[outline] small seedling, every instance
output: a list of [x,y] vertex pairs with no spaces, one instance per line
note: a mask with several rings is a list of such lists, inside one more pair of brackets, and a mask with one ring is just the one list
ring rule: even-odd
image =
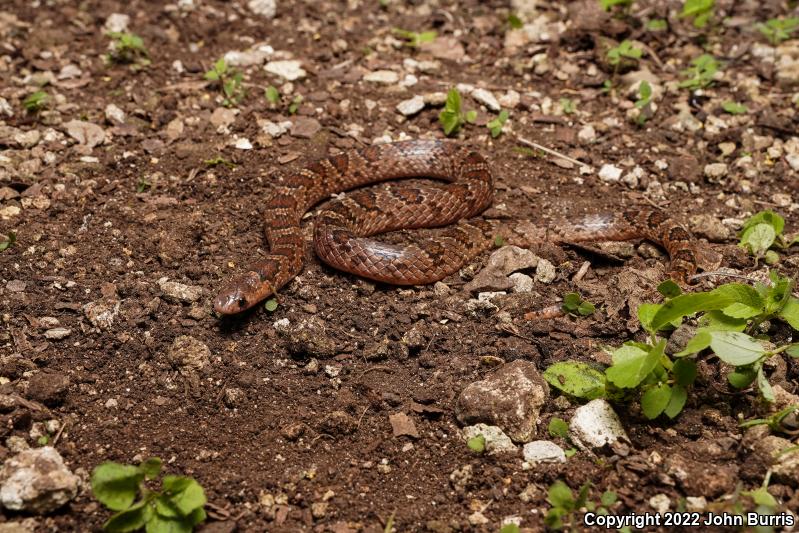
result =
[[9,231],[7,235],[4,240],[0,241],[0,252],[4,251],[14,245],[16,241],[16,233],[13,231]]
[[639,97],[634,104],[639,111],[636,121],[639,126],[642,126],[646,121],[648,116],[647,111],[652,112],[647,108],[650,106],[652,97],[652,89],[650,84],[646,80],[642,80],[639,86],[638,93]]
[[145,67],[150,64],[149,54],[147,50],[144,46],[142,38],[134,34],[126,32],[110,32],[106,35],[112,39],[111,50],[107,56],[107,61],[110,63],[129,64],[136,69]]
[[511,29],[520,29],[523,27],[523,23],[521,19],[514,13],[510,13],[507,20],[508,24]]
[[231,169],[235,168],[235,164],[227,160],[220,155],[213,158],[209,159],[203,161],[204,164],[210,167],[215,167],[221,165]]
[[574,100],[567,98],[562,98],[559,100],[559,104],[563,113],[569,115],[567,114],[572,114],[576,112],[576,104]]
[[748,110],[746,106],[737,102],[733,101],[725,101],[722,105],[722,109],[727,113],[735,115],[742,114],[746,113]]
[[697,28],[704,28],[712,16],[715,4],[715,0],[685,0],[682,11],[679,16],[682,18],[693,18],[693,25]]
[[602,87],[601,92],[605,94],[610,94],[614,89],[614,85],[612,80],[609,79],[604,81]]
[[513,151],[523,156],[527,157],[540,158],[546,158],[546,153],[541,150],[535,150],[531,148],[524,146],[517,146],[513,148]]
[[668,22],[664,19],[652,19],[647,22],[646,26],[647,30],[652,31],[662,31],[668,29]]
[[278,91],[274,86],[271,85],[265,89],[264,93],[267,100],[271,104],[276,104],[280,102],[280,95]]
[[582,316],[589,316],[595,312],[595,305],[589,302],[583,300],[577,292],[566,293],[563,299],[562,309],[565,313]]
[[393,29],[394,34],[406,41],[405,45],[414,48],[418,48],[421,44],[433,42],[437,36],[437,31],[427,31],[419,33],[398,28]]
[[41,110],[45,108],[49,101],[49,95],[45,92],[40,90],[34,92],[27,96],[23,102],[23,106],[27,112],[32,114],[40,112]]
[[600,514],[608,514],[610,507],[618,500],[617,493],[610,491],[606,491],[601,495],[599,503],[589,500],[589,492],[592,485],[590,481],[582,485],[576,497],[568,486],[562,480],[557,480],[549,487],[547,500],[551,506],[545,517],[545,524],[556,531],[576,524],[575,513],[584,508],[588,511]]
[[[794,413],[799,413],[799,405],[791,405],[773,414],[767,418],[752,419],[738,424],[742,428],[747,428],[759,425],[767,425],[773,432],[783,432],[790,433],[795,430],[783,426],[783,421],[790,415]],[[798,353],[795,357],[799,357]]]
[[162,478],[162,490],[152,490],[145,485],[145,481],[153,481],[160,475],[162,463],[159,458],[150,458],[137,466],[108,462],[102,464],[95,468],[91,477],[91,485],[94,496],[105,506],[116,513],[104,524],[103,529],[110,532],[130,532],[145,528],[148,533],[189,532],[207,518],[204,509],[206,498],[202,486],[192,478],[188,477],[168,475]]
[[467,123],[472,123],[476,120],[477,112],[473,110],[467,112],[463,112],[461,106],[461,96],[457,89],[453,88],[448,93],[444,109],[439,113],[439,121],[443,127],[445,134],[448,136],[455,134]]
[[296,95],[289,106],[288,111],[290,115],[296,114],[297,110],[298,110],[301,103],[302,103],[303,99],[302,95]]
[[714,77],[718,71],[719,65],[715,58],[708,54],[704,54],[690,61],[692,67],[681,72],[687,78],[679,84],[679,88],[688,88],[693,90],[707,87],[712,84]]
[[505,245],[505,240],[503,236],[501,235],[496,235],[493,241],[493,246],[496,248],[500,248]]
[[641,49],[636,47],[628,40],[624,40],[619,45],[608,50],[607,54],[608,62],[615,67],[618,67],[624,58],[635,60],[640,59],[643,53]]
[[766,210],[757,213],[746,220],[739,234],[740,241],[739,245],[755,257],[756,262],[762,258],[769,264],[774,264],[779,261],[779,255],[773,248],[784,250],[799,243],[799,233],[791,239],[783,234],[785,223],[784,218],[772,210]]
[[507,523],[502,526],[499,531],[499,533],[520,533],[520,529],[518,525],[514,523],[510,522],[512,523]]
[[770,19],[765,23],[758,24],[757,28],[768,40],[771,44],[775,46],[790,38],[793,33],[799,29],[799,17],[792,17],[790,18],[778,18]]
[[620,6],[627,9],[633,4],[634,0],[599,0],[600,5],[604,11],[610,11],[613,7]]
[[481,434],[479,434],[467,440],[467,447],[471,450],[476,453],[483,453],[486,447],[486,438]]
[[273,298],[270,298],[265,302],[264,307],[266,311],[270,312],[274,312],[278,307],[278,303],[277,299]]
[[149,189],[152,185],[152,183],[146,179],[145,178],[141,178],[138,182],[136,188],[136,192],[138,193],[142,193]]
[[509,112],[503,109],[496,118],[487,123],[487,127],[489,128],[492,138],[496,138],[501,134],[503,127],[509,116]]
[[227,64],[224,58],[220,58],[209,71],[204,74],[205,80],[218,82],[221,88],[224,97],[223,104],[227,107],[231,107],[238,104],[246,95],[246,91],[242,84],[243,78],[242,72],[237,69],[230,68]]
[[[548,428],[549,435],[554,438],[561,438],[570,443],[572,442],[569,433],[569,427],[565,420],[554,416],[550,421]],[[577,449],[573,447],[564,451],[565,457],[570,457],[577,453]]]

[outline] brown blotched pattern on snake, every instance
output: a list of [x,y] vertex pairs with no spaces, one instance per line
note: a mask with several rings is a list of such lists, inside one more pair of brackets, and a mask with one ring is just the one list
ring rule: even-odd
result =
[[[329,157],[307,166],[276,184],[265,201],[265,231],[271,253],[223,288],[215,299],[214,308],[219,314],[233,314],[246,310],[273,294],[302,270],[304,246],[300,222],[306,211],[332,194],[383,181],[403,178],[426,177],[450,182],[436,186],[376,188],[356,191],[339,201],[333,202],[317,218],[314,233],[314,244],[317,255],[331,266],[366,278],[398,285],[430,284],[457,271],[468,261],[490,245],[490,226],[482,220],[466,220],[479,214],[491,204],[493,197],[493,177],[486,161],[479,153],[451,142],[430,140],[417,140],[378,145]],[[696,270],[695,249],[690,235],[678,224],[659,211],[646,209],[617,215],[594,216],[554,233],[565,240],[621,240],[645,238],[664,246],[672,259],[671,276],[682,283]],[[449,226],[438,236],[407,246],[397,246],[373,240],[370,236],[396,229]]]

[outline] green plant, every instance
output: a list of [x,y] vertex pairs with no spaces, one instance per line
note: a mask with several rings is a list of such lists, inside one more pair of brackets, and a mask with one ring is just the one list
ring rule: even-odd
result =
[[425,31],[420,33],[397,28],[393,29],[394,34],[406,41],[405,45],[416,49],[422,44],[431,42],[435,40],[437,36],[437,31]]
[[166,533],[189,532],[207,518],[204,509],[206,498],[202,486],[191,477],[167,475],[163,477],[161,491],[152,490],[146,486],[145,481],[153,481],[160,475],[162,463],[159,458],[150,458],[137,466],[106,462],[96,467],[91,475],[91,485],[94,496],[109,509],[116,512],[103,526],[104,530],[112,532],[128,532],[146,528],[147,533]]
[[471,450],[476,453],[481,453],[485,450],[486,446],[486,440],[483,434],[479,434],[467,440],[467,447]]
[[278,91],[274,86],[270,85],[264,90],[264,95],[268,102],[272,104],[276,104],[280,102],[280,95]]
[[213,158],[209,159],[203,161],[204,164],[210,167],[214,167],[222,165],[230,169],[235,168],[235,164],[227,160],[220,155]]
[[799,242],[799,234],[790,239],[783,235],[785,221],[779,214],[769,209],[755,214],[745,221],[739,234],[740,241],[739,245],[755,257],[756,262],[762,258],[769,264],[774,264],[779,261],[779,255],[773,248],[784,250]]
[[144,192],[152,186],[151,182],[145,178],[140,178],[137,184],[136,188],[136,192],[138,193],[142,193]]
[[518,525],[514,523],[506,523],[500,528],[499,533],[520,533],[520,529]]
[[49,96],[45,91],[38,90],[27,96],[23,102],[23,106],[28,113],[37,113],[44,109],[49,101]]
[[238,104],[246,96],[246,91],[242,84],[243,78],[242,72],[237,69],[233,69],[228,66],[224,58],[221,58],[214,63],[213,67],[204,74],[205,80],[218,82],[221,88],[223,95],[223,105],[230,107]]
[[708,87],[713,81],[714,77],[719,69],[719,65],[715,58],[708,54],[704,54],[691,61],[691,67],[681,72],[687,78],[679,84],[679,88],[688,88],[693,90]]
[[126,32],[108,32],[106,35],[112,39],[111,45],[111,49],[106,58],[109,63],[131,64],[135,68],[143,68],[150,64],[149,54],[144,45],[142,38],[134,34]]
[[[572,443],[569,433],[569,428],[567,423],[563,419],[556,417],[552,417],[548,426],[548,432],[551,437],[556,438],[561,438],[570,443]],[[568,458],[572,456],[578,452],[576,448],[572,447],[563,451]]]
[[547,501],[551,506],[545,517],[545,524],[552,529],[559,530],[576,524],[574,513],[584,508],[589,512],[595,512],[599,514],[608,514],[610,508],[617,500],[616,492],[606,491],[602,494],[598,503],[589,500],[589,494],[592,484],[588,482],[582,485],[576,496],[572,491],[563,481],[557,480],[549,487]]
[[559,104],[563,113],[568,114],[573,114],[576,110],[576,104],[574,100],[567,98],[562,98],[559,100]]
[[[787,417],[793,413],[799,412],[799,405],[795,404],[796,405],[791,405],[773,414],[766,418],[762,418],[754,419],[742,422],[738,425],[742,428],[747,428],[759,425],[767,425],[773,432],[780,432],[793,433],[795,430],[787,428],[782,424],[786,417]],[[795,353],[794,357],[799,357],[799,353]]]
[[563,299],[562,310],[566,313],[574,315],[585,316],[591,315],[595,312],[595,308],[594,304],[583,300],[579,294],[575,292],[565,294]]
[[505,123],[509,117],[509,112],[503,109],[496,118],[488,122],[486,126],[489,128],[492,138],[496,138],[501,134],[503,127]]
[[681,18],[693,18],[693,23],[696,28],[701,28],[705,27],[712,16],[715,5],[715,0],[685,0],[682,11],[680,15]]
[[627,9],[632,5],[635,0],[599,0],[600,5],[604,11],[608,11],[616,6],[621,6],[626,9]]
[[664,19],[652,19],[647,22],[646,26],[647,30],[652,31],[662,31],[668,29],[668,22]]
[[288,110],[289,114],[295,114],[299,108],[300,104],[302,103],[303,99],[302,95],[297,94],[294,98],[290,104]]
[[746,113],[748,110],[746,106],[737,102],[733,101],[726,101],[722,103],[722,109],[726,112],[730,114],[737,115]]
[[508,24],[511,29],[520,29],[523,27],[523,23],[521,19],[514,13],[509,13],[507,20]]
[[439,113],[439,121],[443,127],[445,133],[448,137],[457,133],[465,123],[472,123],[476,120],[477,114],[474,110],[463,112],[461,108],[461,96],[457,89],[452,88],[448,93],[444,109]]
[[9,231],[4,240],[0,241],[0,252],[4,251],[12,246],[16,241],[16,233],[13,231]]
[[278,300],[275,298],[270,298],[265,302],[264,307],[266,311],[270,312],[274,312],[278,307]]
[[635,101],[634,105],[639,111],[636,121],[637,125],[642,125],[646,122],[649,112],[651,113],[650,107],[652,96],[652,89],[650,84],[646,80],[642,80],[638,89],[638,94],[639,98]]
[[628,40],[623,40],[619,45],[608,50],[607,54],[608,62],[613,66],[618,67],[624,57],[625,58],[636,60],[642,58],[642,50],[636,47]]
[[776,18],[770,19],[765,23],[761,23],[756,26],[759,31],[763,34],[772,45],[777,45],[790,38],[793,33],[799,28],[799,18],[795,17],[789,18]]
[[[638,319],[649,337],[646,342],[627,341],[621,347],[605,349],[612,357],[612,365],[603,371],[581,362],[564,360],[545,369],[544,377],[552,386],[570,395],[587,399],[603,397],[625,401],[637,390],[644,415],[652,420],[663,414],[672,419],[682,411],[697,373],[696,359],[703,350],[710,349],[720,360],[735,368],[726,377],[734,388],[742,389],[754,384],[766,401],[774,401],[773,392],[762,368],[767,359],[783,352],[792,357],[799,357],[799,344],[774,346],[765,339],[753,337],[764,322],[780,319],[795,330],[799,330],[799,299],[790,295],[795,281],[772,273],[770,283],[752,286],[736,283],[729,283],[707,292],[683,294],[673,281],[664,282],[657,288],[665,298],[664,304],[644,303],[638,307]],[[665,353],[666,340],[659,335],[678,326],[684,319],[697,314],[698,329],[682,351],[669,355]]]

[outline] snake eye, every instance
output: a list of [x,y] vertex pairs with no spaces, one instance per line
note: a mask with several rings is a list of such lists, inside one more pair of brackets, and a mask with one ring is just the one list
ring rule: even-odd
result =
[[247,306],[247,302],[246,298],[242,297],[239,297],[237,302],[239,306],[242,310]]

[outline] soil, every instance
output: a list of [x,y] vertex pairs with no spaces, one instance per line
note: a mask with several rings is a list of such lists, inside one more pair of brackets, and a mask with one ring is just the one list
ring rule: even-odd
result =
[[[752,52],[766,43],[753,25],[772,16],[791,14],[781,3],[718,2],[712,28],[702,31],[677,16],[680,2],[637,2],[629,17],[596,16],[592,3],[539,2],[538,12],[557,25],[549,38],[508,45],[509,13],[535,20],[503,2],[279,2],[276,18],[255,15],[244,2],[8,1],[0,7],[0,94],[14,110],[3,125],[42,134],[35,144],[3,140],[0,208],[4,210],[0,235],[15,231],[18,241],[0,254],[2,390],[29,401],[2,413],[0,457],[10,458],[9,436],[41,445],[41,422],[56,419],[62,429],[47,439],[83,481],[79,495],[59,511],[34,518],[36,531],[96,531],[109,516],[87,486],[91,470],[105,460],[132,463],[158,455],[168,472],[194,476],[207,491],[209,519],[204,531],[382,531],[391,519],[397,531],[498,531],[501,521],[516,516],[529,531],[543,530],[548,487],[559,478],[575,489],[590,480],[595,501],[605,489],[619,495],[613,514],[650,512],[662,496],[676,509],[689,496],[713,501],[761,485],[768,469],[744,444],[738,422],[767,412],[754,391],[731,392],[716,359],[702,361],[699,382],[677,420],[646,421],[637,402],[615,404],[631,443],[602,453],[578,452],[565,463],[523,467],[521,455],[477,455],[466,446],[454,410],[460,392],[504,363],[523,358],[542,370],[557,360],[609,363],[600,347],[643,337],[631,306],[660,298],[654,288],[665,276],[667,257],[648,243],[589,249],[543,243],[529,246],[557,267],[553,283],[535,282],[532,292],[497,296],[495,309],[470,310],[464,284],[486,263],[489,253],[437,286],[402,288],[372,283],[321,265],[308,245],[305,271],[280,292],[278,309],[219,319],[210,304],[220,285],[266,252],[258,211],[275,173],[382,138],[444,137],[435,104],[406,119],[394,107],[411,96],[444,92],[458,83],[521,95],[501,136],[492,138],[484,124],[496,115],[462,91],[465,109],[478,109],[477,123],[466,125],[457,138],[488,156],[497,177],[496,200],[485,217],[502,222],[507,243],[527,245],[527,227],[653,204],[685,222],[733,273],[764,273],[737,245],[735,226],[759,209],[774,208],[786,217],[788,234],[798,229],[797,173],[785,156],[799,126],[793,87]],[[625,96],[622,71],[605,71],[595,43],[599,38],[637,39],[649,46],[641,61],[666,87],[704,48],[724,61],[723,73],[710,89],[665,89],[656,114],[641,126],[628,118],[636,99]],[[226,115],[221,89],[202,75],[227,51],[252,49],[258,42],[274,47],[274,59],[298,58],[308,75],[290,83],[256,65],[240,66],[248,94]],[[129,15],[128,30],[141,36],[149,54],[149,66],[109,62],[105,22],[115,12]],[[591,317],[527,320],[523,315],[554,303],[574,290],[599,308]],[[363,81],[363,74],[383,70],[410,73],[407,59],[437,62],[412,85]],[[553,391],[538,420],[539,439],[553,416],[567,420],[577,406]],[[93,148],[64,134],[71,119],[101,125],[105,140]],[[769,371],[773,383],[794,394],[799,383],[799,364],[787,357]],[[434,30],[451,44],[409,48],[391,29]],[[799,508],[798,480],[768,486],[783,510]],[[521,139],[537,142],[594,168],[591,174],[544,152],[520,150]],[[304,122],[298,118],[319,121],[272,139],[258,120]],[[39,112],[26,112],[21,102],[43,82],[50,102]],[[393,435],[390,415],[408,415],[419,436]],[[596,172],[607,163],[636,178],[603,181]],[[725,114],[720,103],[730,100],[746,104],[746,115]],[[786,253],[774,269],[795,274],[798,261]],[[647,18],[668,18],[667,31],[647,31]],[[279,88],[283,101],[272,105],[262,93],[269,84]],[[727,163],[724,177],[706,176],[706,164]],[[124,111],[124,122],[109,120],[109,103]],[[20,521],[28,515],[2,510],[0,521]],[[710,276],[699,281],[700,290],[728,280]],[[572,279],[586,260],[591,266],[579,282]],[[618,84],[612,95],[601,90],[607,78]],[[66,65],[78,66],[80,74],[59,76]],[[295,115],[287,109],[296,95],[303,95]],[[708,218],[722,226],[721,236],[708,230]]]

